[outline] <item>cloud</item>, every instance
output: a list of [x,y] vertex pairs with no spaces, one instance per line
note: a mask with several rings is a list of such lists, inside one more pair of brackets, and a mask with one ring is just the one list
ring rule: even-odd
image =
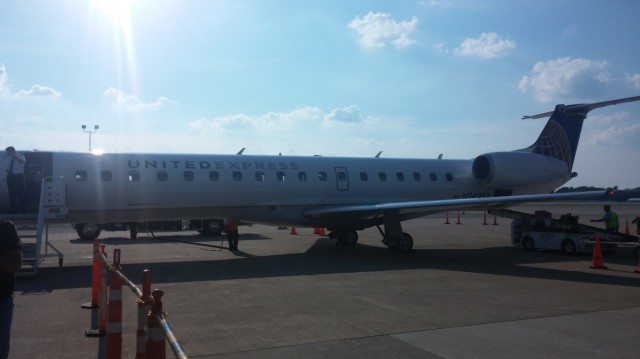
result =
[[547,102],[557,96],[576,95],[586,97],[600,90],[603,84],[609,81],[609,76],[602,72],[609,64],[605,61],[594,61],[580,58],[574,59],[568,57],[543,62],[539,62],[534,65],[532,70],[532,74],[528,76],[523,76],[519,83],[518,88],[524,93],[531,90],[538,101],[543,102]]
[[640,89],[640,73],[635,73],[637,74],[629,75],[627,77],[627,82],[629,82],[634,89]]
[[322,112],[319,108],[307,106],[299,108],[289,112],[272,112],[259,116],[251,116],[244,114],[239,114],[215,118],[210,120],[204,119],[199,119],[190,123],[188,127],[198,130],[201,134],[229,132],[240,130],[257,130],[262,131],[266,130],[270,131],[277,130],[281,131],[296,127],[301,127],[310,122],[320,123]]
[[362,117],[358,106],[353,105],[342,108],[337,108],[332,110],[331,112],[324,116],[324,121],[327,122],[357,123],[362,121]]
[[358,16],[346,27],[356,30],[360,36],[360,42],[363,47],[368,48],[383,48],[388,44],[392,44],[397,48],[402,48],[410,46],[417,42],[409,37],[412,32],[416,29],[419,21],[414,15],[410,21],[403,21],[397,22],[391,18],[391,14],[385,13],[376,13],[370,12],[362,18]]
[[591,136],[587,141],[588,144],[593,145],[616,145],[632,141],[640,136],[640,122],[635,124],[627,125],[614,125]]
[[434,45],[433,46],[435,51],[439,54],[447,54],[451,51],[447,48],[446,48],[444,44],[439,43]]
[[34,85],[28,90],[21,90],[16,93],[14,97],[21,98],[57,98],[61,97],[61,93],[50,87],[38,85]]
[[126,110],[139,111],[150,110],[154,110],[165,105],[171,101],[166,97],[158,97],[155,101],[146,103],[142,101],[133,95],[126,95],[121,91],[114,88],[109,88],[104,92],[104,96],[107,98],[118,108]]
[[461,56],[474,56],[483,59],[490,59],[506,55],[509,50],[516,48],[516,44],[513,40],[503,39],[497,34],[492,32],[493,33],[482,33],[477,39],[467,38],[460,44],[460,46],[454,49],[454,53]]
[[[61,97],[61,93],[53,88],[47,86],[37,85],[33,85],[30,89],[26,90],[21,90],[15,93],[13,97],[21,99],[36,98],[57,98]],[[5,65],[0,63],[0,95],[4,94],[10,96],[12,91],[9,82],[8,77],[8,73]]]
[[5,65],[0,63],[0,94],[5,93],[9,93],[10,89],[8,80],[8,76]]
[[450,0],[420,0],[419,2],[422,6],[429,7],[435,7],[444,8],[451,7],[452,5],[452,1]]

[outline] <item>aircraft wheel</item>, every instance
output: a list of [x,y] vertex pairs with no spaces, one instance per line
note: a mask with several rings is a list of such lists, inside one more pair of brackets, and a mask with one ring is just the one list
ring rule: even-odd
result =
[[98,227],[92,224],[80,224],[76,226],[76,230],[78,235],[80,239],[87,240],[94,240],[100,235],[101,231]]
[[398,249],[398,242],[397,238],[389,236],[384,236],[382,243],[388,247],[388,249],[393,251],[394,250]]
[[353,230],[349,230],[349,231],[344,232],[342,236],[343,238],[343,244],[353,246],[351,245],[355,245],[358,241],[358,235],[357,231]]
[[561,247],[562,251],[566,254],[574,254],[576,251],[576,247],[574,243],[571,239],[566,239],[562,242]]
[[129,223],[128,226],[129,226],[130,236],[131,239],[136,239],[137,237],[138,232],[138,228],[136,223]]
[[403,236],[398,239],[398,248],[403,252],[408,252],[412,250],[413,246],[413,240],[411,236],[407,233],[403,233]]
[[533,238],[529,237],[531,236],[527,236],[523,238],[522,243],[522,244],[525,249],[530,251],[535,250],[535,246]]

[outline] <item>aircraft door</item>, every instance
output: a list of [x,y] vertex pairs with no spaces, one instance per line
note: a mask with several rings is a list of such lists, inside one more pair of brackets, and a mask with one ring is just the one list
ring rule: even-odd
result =
[[349,189],[349,185],[348,174],[347,169],[344,167],[335,167],[336,178],[337,184],[337,190],[340,191],[346,191]]
[[[25,189],[25,205],[27,213],[37,213],[38,209],[41,189],[42,178],[51,176],[52,170],[52,154],[49,152],[22,152],[26,161],[24,167]],[[6,180],[6,175],[2,173],[0,181],[0,213],[7,213],[10,211],[9,206],[9,195]]]
[[[5,213],[9,211],[9,195],[8,188],[6,180],[6,174],[4,168],[2,168],[2,172],[0,174],[0,213]],[[0,154],[3,155],[5,154]]]
[[24,153],[26,161],[25,164],[25,185],[26,205],[28,213],[37,213],[39,205],[40,199],[42,182],[43,178],[52,176],[52,153],[48,152],[28,152]]

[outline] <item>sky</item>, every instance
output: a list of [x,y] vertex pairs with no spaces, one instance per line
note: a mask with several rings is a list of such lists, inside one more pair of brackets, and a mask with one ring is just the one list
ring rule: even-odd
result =
[[[594,102],[640,95],[640,2],[633,0],[543,0],[533,1],[493,0],[334,1],[260,0],[1,0],[0,5],[0,146],[14,145],[17,149],[80,152],[99,149],[105,152],[136,152],[233,154],[246,147],[244,154],[269,155],[310,155],[372,157],[382,150],[382,157],[471,159],[483,153],[515,150],[533,144],[546,120],[521,120],[522,116],[551,111],[555,105]],[[573,170],[579,174],[565,186],[640,187],[640,101],[593,110],[585,122]]]

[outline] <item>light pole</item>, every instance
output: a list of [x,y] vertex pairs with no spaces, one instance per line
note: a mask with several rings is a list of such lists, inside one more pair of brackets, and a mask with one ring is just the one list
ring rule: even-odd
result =
[[99,128],[99,126],[98,125],[94,125],[94,129],[93,131],[89,130],[87,130],[87,126],[86,125],[82,125],[82,127],[83,131],[89,133],[89,152],[93,151],[92,150],[91,141],[91,136],[94,132],[95,134]]

